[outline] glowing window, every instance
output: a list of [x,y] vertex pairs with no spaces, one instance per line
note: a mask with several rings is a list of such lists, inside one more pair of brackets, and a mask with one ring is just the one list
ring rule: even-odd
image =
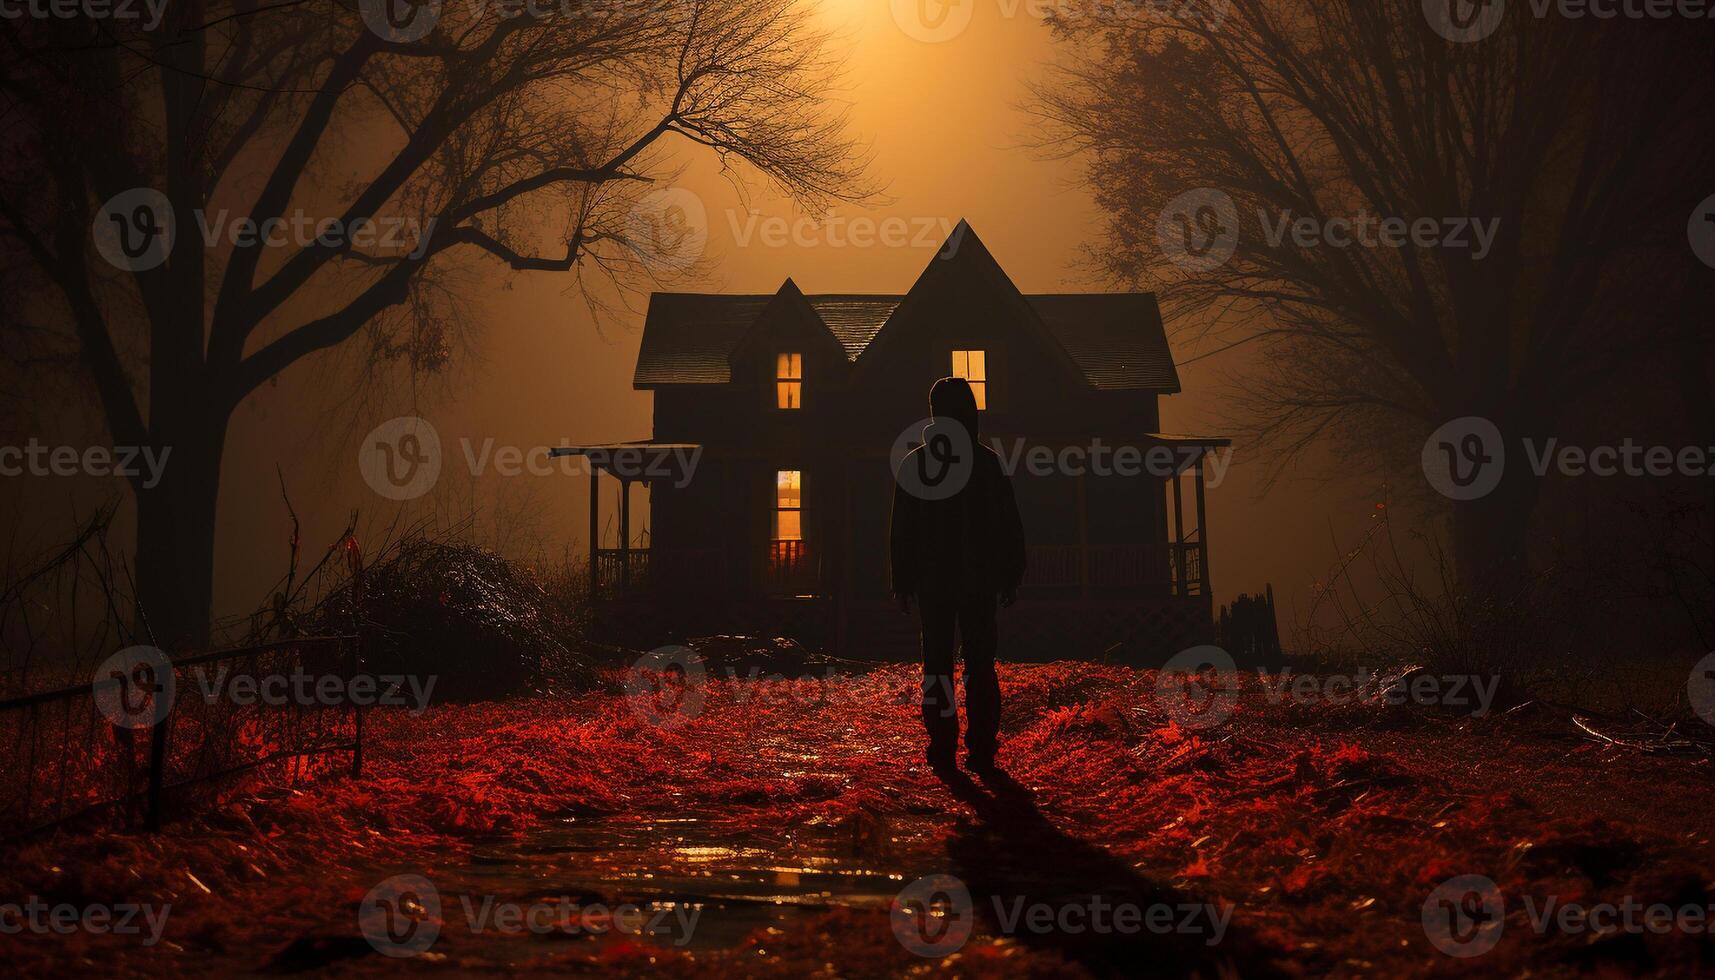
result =
[[982,350],[954,350],[952,354],[952,376],[966,379],[972,388],[978,410],[986,410],[986,388],[987,384],[986,363],[986,352]]
[[783,471],[776,473],[776,501],[774,515],[773,538],[778,541],[802,541],[801,506],[801,471]]
[[802,353],[780,353],[777,358],[776,384],[777,394],[777,408],[787,410],[801,409],[802,379]]

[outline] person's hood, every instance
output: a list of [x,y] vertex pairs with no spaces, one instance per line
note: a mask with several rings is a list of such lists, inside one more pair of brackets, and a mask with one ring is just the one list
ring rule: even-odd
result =
[[980,416],[973,391],[965,379],[953,377],[939,379],[933,386],[930,393],[930,413],[933,418],[931,424],[944,419],[956,422],[964,427],[973,444],[979,437]]

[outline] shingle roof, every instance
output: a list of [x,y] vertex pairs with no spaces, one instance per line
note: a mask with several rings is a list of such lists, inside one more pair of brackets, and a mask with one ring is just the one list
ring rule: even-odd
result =
[[[1138,389],[1178,392],[1179,384],[1153,293],[1027,295],[1025,299],[1083,373],[1089,384],[1098,389]],[[654,293],[651,300],[634,379],[635,386],[724,383],[730,380],[728,355],[773,297],[765,294],[714,294]],[[896,295],[814,295],[805,297],[854,362],[904,298]]]
[[[1149,293],[1055,294],[1021,297],[1093,388],[1178,392],[1180,388],[1156,299]],[[634,379],[635,386],[724,383],[730,380],[729,356],[775,295],[655,293],[651,298]],[[906,298],[899,295],[824,294],[803,297],[852,362],[858,361]],[[980,253],[980,269],[988,270],[1010,292],[1010,281],[962,221],[960,260]],[[788,279],[781,291],[795,293],[797,287]]]
[[866,348],[903,299],[898,296],[851,295],[823,295],[807,297],[812,307],[845,349],[848,360],[855,360]]
[[661,384],[725,383],[730,380],[729,354],[770,301],[772,296],[668,293],[652,293],[634,377],[634,386],[643,387]]
[[1180,388],[1155,296],[1147,293],[1125,294],[1065,294],[1025,296],[1027,301],[1076,363],[1092,386],[1099,389],[1148,389],[1177,392]]

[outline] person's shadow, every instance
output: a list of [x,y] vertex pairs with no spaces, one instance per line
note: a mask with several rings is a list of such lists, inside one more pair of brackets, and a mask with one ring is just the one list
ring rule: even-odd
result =
[[[941,775],[952,794],[975,810],[975,820],[961,820],[947,846],[954,872],[969,887],[976,912],[994,932],[1028,946],[1056,949],[1097,976],[1283,976],[1270,950],[1231,920],[1231,905],[1213,911],[1209,899],[1148,878],[1104,848],[1061,832],[1041,813],[1030,790],[1003,773],[984,774],[981,786],[961,772]],[[1132,927],[1122,929],[1119,909],[1128,906],[1135,911],[1123,914]],[[1217,927],[1216,916],[1227,917]]]

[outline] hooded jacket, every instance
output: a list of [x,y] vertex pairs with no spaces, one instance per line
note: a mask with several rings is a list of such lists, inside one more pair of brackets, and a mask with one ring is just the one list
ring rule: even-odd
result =
[[892,589],[895,595],[935,594],[940,595],[1005,592],[1017,589],[1025,569],[1024,533],[1013,490],[998,455],[980,442],[980,416],[968,381],[945,377],[931,388],[931,424],[924,429],[924,442],[905,456],[896,475],[890,536]]

